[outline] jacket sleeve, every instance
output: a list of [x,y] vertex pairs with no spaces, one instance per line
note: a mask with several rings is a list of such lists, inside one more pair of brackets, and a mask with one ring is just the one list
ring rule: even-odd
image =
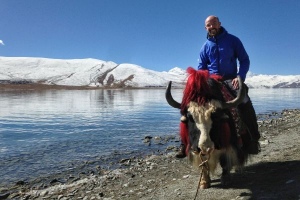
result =
[[237,56],[239,63],[239,70],[238,75],[243,79],[241,80],[245,81],[247,72],[249,71],[250,63],[249,57],[241,41],[237,38],[236,44],[235,53]]
[[208,68],[209,61],[207,57],[205,51],[206,53],[205,46],[206,45],[203,45],[200,51],[199,61],[198,70],[207,70]]

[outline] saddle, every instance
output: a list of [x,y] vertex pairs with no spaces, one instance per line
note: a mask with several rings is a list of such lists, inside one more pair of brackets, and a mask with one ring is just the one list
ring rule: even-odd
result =
[[[242,110],[237,107],[233,107],[229,109],[229,110],[231,114],[234,121],[237,135],[238,147],[243,149],[250,154],[256,154],[260,152],[259,144],[257,140],[252,138],[253,137],[251,132],[242,118]],[[223,83],[221,83],[221,90],[223,97],[225,101],[229,101],[235,98],[235,97],[227,86]]]

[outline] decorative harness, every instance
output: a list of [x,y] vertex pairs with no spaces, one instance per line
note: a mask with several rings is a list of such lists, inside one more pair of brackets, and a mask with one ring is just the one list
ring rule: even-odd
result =
[[[235,123],[236,133],[237,131],[238,143],[239,147],[242,147],[243,145],[241,135],[245,134],[245,130],[242,125],[243,123],[240,117],[239,111],[237,107],[231,107],[229,110],[232,116]],[[224,83],[225,82],[221,82],[221,91],[223,96],[225,100],[225,101],[229,101],[234,99],[235,98],[231,93],[227,87]]]

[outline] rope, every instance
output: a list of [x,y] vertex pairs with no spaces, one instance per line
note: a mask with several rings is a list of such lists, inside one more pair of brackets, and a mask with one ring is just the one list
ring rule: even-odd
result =
[[202,169],[201,171],[199,180],[196,192],[194,199],[195,200],[196,200],[198,193],[201,182],[201,181],[203,174],[204,168],[205,166],[208,171],[209,169],[207,163],[210,157],[210,154],[208,154],[208,157],[204,162],[202,156],[202,151],[201,153],[200,151],[199,156],[201,160],[201,164],[198,166],[203,168]]
[[196,192],[194,199],[195,200],[196,200],[198,193],[201,181],[203,173],[204,168],[202,166],[202,168],[199,180]]

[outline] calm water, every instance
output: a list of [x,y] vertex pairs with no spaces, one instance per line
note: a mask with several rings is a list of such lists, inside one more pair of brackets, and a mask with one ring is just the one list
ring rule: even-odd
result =
[[[171,108],[165,101],[163,89],[152,89],[144,90],[59,90],[37,91],[14,91],[0,92],[0,183],[5,183],[25,179],[33,175],[37,176],[49,173],[55,173],[72,167],[86,161],[94,161],[98,165],[103,164],[103,160],[109,161],[112,157],[116,158],[165,150],[166,145],[179,145],[174,140],[164,145],[155,144],[148,146],[143,143],[143,137],[148,136],[166,136],[171,135],[178,136],[178,125],[180,116],[178,110]],[[270,113],[274,111],[280,111],[286,108],[300,108],[300,89],[250,89],[249,94],[256,110],[257,114]],[[180,102],[182,90],[173,90],[173,97]]]

